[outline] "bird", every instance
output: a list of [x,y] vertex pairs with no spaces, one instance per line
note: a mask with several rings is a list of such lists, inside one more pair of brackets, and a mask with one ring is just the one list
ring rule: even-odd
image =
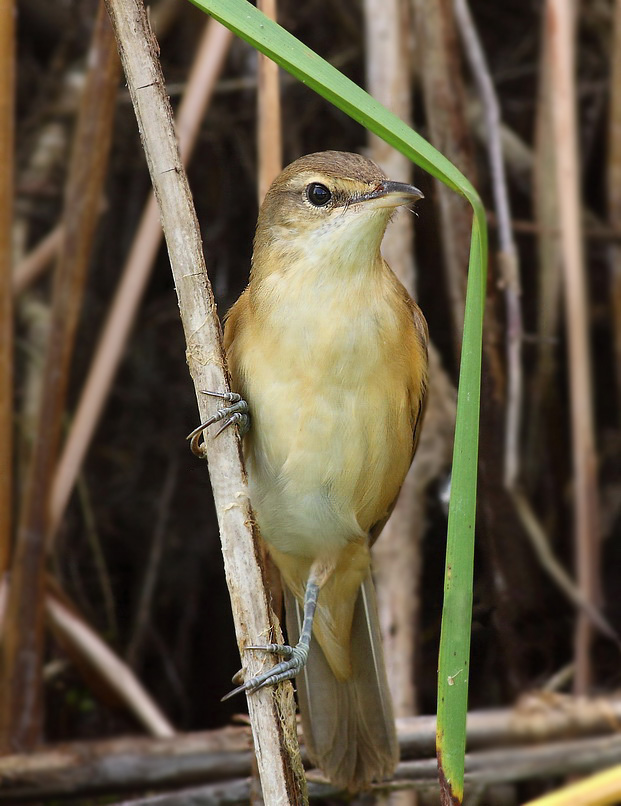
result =
[[283,658],[277,665],[234,690],[250,692],[295,677],[305,743],[311,759],[335,785],[355,792],[392,775],[399,757],[392,702],[387,682],[371,568],[370,548],[389,517],[416,450],[425,409],[428,365],[428,328],[423,314],[382,256],[380,247],[388,223],[396,209],[424,197],[415,186],[390,180],[374,162],[356,153],[325,151],[302,156],[282,171],[265,195],[257,221],[249,284],[225,317],[224,340],[233,393],[214,393],[228,404],[191,434],[194,444],[205,427],[219,420],[240,426],[251,501],[260,535],[282,577],[289,645],[256,646]]

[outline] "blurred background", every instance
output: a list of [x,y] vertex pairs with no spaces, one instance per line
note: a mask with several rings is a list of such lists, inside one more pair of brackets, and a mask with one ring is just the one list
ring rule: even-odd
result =
[[[23,557],[34,557],[33,575],[23,577],[22,608],[4,592],[2,742],[12,752],[47,743],[138,734],[145,728],[78,641],[47,608],[48,630],[41,603],[50,596],[100,637],[130,668],[177,731],[218,729],[246,707],[243,698],[219,703],[239,665],[206,464],[191,455],[185,437],[199,422],[166,250],[157,237],[157,212],[145,213],[151,187],[132,106],[106,33],[96,33],[97,2],[21,0],[16,7],[13,208],[8,197],[11,152],[3,152],[2,215],[10,224],[12,278],[3,286],[14,312],[4,319],[2,439],[13,447],[2,470],[2,572]],[[484,198],[490,228],[470,709],[519,708],[525,697],[588,696],[610,704],[621,681],[619,657],[621,538],[621,1],[567,3],[566,62],[551,17],[555,4],[537,0],[472,0],[466,18],[448,0],[333,3],[279,1],[277,21],[410,123],[460,168]],[[389,263],[413,291],[427,318],[433,344],[431,394],[423,439],[398,514],[377,545],[377,573],[390,669],[399,714],[435,714],[436,670],[443,584],[447,496],[470,228],[468,205],[367,135],[364,129],[283,72],[279,76],[283,166],[304,153],[329,149],[364,152],[380,162],[393,180],[412,181],[426,194],[413,214],[400,210],[384,243]],[[272,178],[257,133],[279,148],[274,124],[260,121],[279,111],[274,99],[258,113],[258,57],[249,45],[211,29],[204,14],[182,0],[161,0],[149,7],[168,92],[177,111],[192,72],[210,55],[213,63],[199,85],[213,90],[194,114],[197,138],[188,170],[219,314],[223,315],[247,283],[260,186]],[[73,352],[56,369],[67,392],[62,406],[48,405],[54,276],[73,254],[63,237],[86,207],[74,188],[101,172],[91,219],[79,225],[85,239],[83,291],[74,284],[65,317],[79,310]],[[18,680],[21,696],[41,697],[28,728],[17,728],[6,683],[11,653],[31,627],[36,632],[34,672]],[[54,490],[52,525],[41,526],[39,545],[17,551],[15,536],[46,497],[27,492],[33,462],[49,470],[40,490]],[[560,775],[516,784],[501,802],[517,803],[562,780]],[[490,149],[501,142],[503,175],[490,169]],[[78,455],[74,469],[58,480],[70,443]],[[472,34],[479,40],[484,65],[472,62]],[[84,401],[84,389],[98,371],[102,380]],[[79,116],[93,124],[94,133],[80,135]],[[3,111],[13,105],[4,81]],[[47,459],[42,443],[55,432]],[[72,433],[85,420],[87,435]]]

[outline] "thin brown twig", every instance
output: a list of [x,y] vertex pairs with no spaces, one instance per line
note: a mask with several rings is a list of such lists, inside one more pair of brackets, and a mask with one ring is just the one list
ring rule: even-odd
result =
[[[618,231],[621,227],[621,0],[616,0],[614,7],[613,41],[611,50],[610,105],[608,137],[608,168],[607,173],[608,221],[611,227]],[[617,407],[621,411],[621,244],[613,244],[610,249],[609,255],[610,267],[611,305],[613,322],[615,366],[617,389]]]
[[[50,506],[50,534],[54,535],[63,516],[78,474],[107,400],[114,377],[119,365],[162,239],[160,216],[155,197],[152,192],[147,202],[94,356],[55,475]],[[230,32],[211,19],[206,25],[186,87],[186,91],[178,112],[176,126],[182,158],[185,165],[192,155],[201,121],[208,106],[232,40]]]
[[[574,480],[575,540],[576,573],[581,594],[585,600],[597,605],[600,594],[599,571],[599,541],[597,476],[591,385],[592,374],[589,348],[587,295],[580,211],[578,141],[577,136],[574,37],[574,12],[571,5],[563,0],[547,0],[546,15],[552,86],[552,108],[556,145],[556,177],[561,229],[561,245],[565,283],[566,326],[569,356],[572,451]],[[592,638],[592,624],[587,615],[582,610],[578,613],[575,637],[575,672],[574,685],[576,693],[585,693],[591,684],[592,664],[590,649]]]
[[[106,0],[115,31],[153,185],[159,203],[187,346],[186,356],[194,383],[202,421],[215,412],[217,404],[200,390],[227,390],[228,382],[222,336],[204,260],[200,230],[172,124],[172,115],[157,55],[158,46],[149,28],[143,4],[130,0]],[[238,641],[246,674],[253,676],[266,663],[265,658],[244,652],[244,648],[273,635],[281,638],[268,601],[253,522],[238,433],[228,428],[218,438],[206,434],[204,451],[207,456],[221,538],[225,569]],[[296,739],[292,686],[286,685],[270,689],[261,689],[247,698],[263,792],[267,803],[301,804],[307,801],[304,775]]]
[[520,468],[520,428],[523,390],[522,377],[522,356],[521,352],[523,333],[519,259],[513,234],[510,203],[503,156],[500,130],[501,114],[497,96],[482,47],[474,23],[467,0],[453,0],[456,16],[466,55],[481,98],[486,124],[488,153],[496,216],[499,247],[498,259],[505,298],[506,320],[507,393],[506,398],[504,484],[511,491],[517,482]]
[[15,267],[13,274],[13,293],[17,296],[38,279],[48,268],[57,255],[63,238],[62,226],[60,223],[50,231]]
[[146,631],[149,625],[150,613],[164,550],[170,513],[171,504],[177,481],[179,465],[178,458],[174,458],[169,464],[156,512],[156,520],[148,558],[140,591],[132,633],[128,645],[126,656],[128,662],[132,668],[136,668],[138,663]]
[[[277,64],[262,53],[257,52],[257,79],[256,83],[257,97],[257,183],[258,205],[260,206],[273,181],[282,169],[282,134],[280,84],[280,70]],[[279,619],[283,617],[283,592],[280,574],[269,552],[262,546],[263,561],[268,577],[268,582],[272,597],[272,605]],[[257,7],[272,20],[277,21],[277,0],[258,0]],[[254,787],[252,795],[252,803],[258,802],[261,796],[260,787]]]
[[[282,169],[282,148],[281,113],[278,65],[262,53],[258,53],[257,133],[258,137],[258,202],[261,203],[271,184]],[[258,0],[257,7],[270,19],[277,20],[277,0]]]
[[85,534],[87,542],[90,546],[102,596],[107,625],[107,632],[111,641],[116,643],[119,635],[118,622],[112,582],[111,581],[105,554],[99,537],[95,515],[91,502],[90,491],[84,474],[82,474],[77,483],[77,489],[80,502]]
[[594,626],[606,637],[620,645],[619,637],[609,622],[592,602],[585,598],[583,592],[563,567],[552,551],[549,538],[546,532],[528,500],[521,490],[516,488],[512,492],[512,499],[523,526],[540,563],[551,578],[577,609],[580,612],[584,612]]
[[[257,52],[257,186],[258,204],[261,205],[270,186],[282,169],[282,126],[280,102],[280,69],[276,63],[262,53]],[[283,609],[283,599],[282,584],[278,570],[264,545],[261,545],[262,559],[266,572],[274,609],[278,616],[282,621]],[[251,806],[262,806],[264,799],[260,784],[257,765],[253,763],[250,796]],[[257,0],[257,8],[271,20],[278,21],[278,9],[276,0]]]
[[15,110],[15,9],[13,0],[0,0],[0,154],[4,155],[0,162],[0,576],[4,575],[8,568],[12,542],[13,484],[12,480],[13,460],[13,312],[11,283],[13,204],[13,165]]
[[[451,0],[438,0],[432,4],[424,0],[412,0],[415,22],[417,62],[424,94],[426,115],[432,143],[460,169],[472,182],[476,182],[472,141],[466,119],[466,105]],[[455,353],[459,358],[463,324],[467,267],[470,244],[471,214],[467,204],[456,194],[440,182],[435,182],[442,228],[441,240],[454,335]]]
[[88,265],[109,152],[119,70],[113,35],[104,7],[101,3],[93,34],[86,85],[82,97],[67,186],[64,219],[64,238],[54,282],[51,326],[44,372],[43,391],[37,430],[20,518],[9,593],[0,661],[0,743],[5,747],[31,747],[39,741],[42,723],[41,669],[43,645],[44,590],[43,581],[49,493],[61,435],[69,372]]
[[549,38],[545,36],[545,19],[542,19],[541,53],[537,97],[532,192],[534,213],[538,227],[537,234],[538,280],[537,331],[538,341],[535,370],[530,390],[531,415],[528,420],[527,442],[524,461],[527,468],[526,478],[531,492],[538,489],[546,463],[547,432],[546,425],[551,406],[555,404],[555,381],[557,366],[557,352],[554,341],[559,330],[562,277],[560,255],[560,232],[558,214],[558,201],[555,178],[556,142],[552,119]]

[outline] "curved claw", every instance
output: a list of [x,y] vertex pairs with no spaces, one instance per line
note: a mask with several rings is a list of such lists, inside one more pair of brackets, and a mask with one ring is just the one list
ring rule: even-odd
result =
[[218,436],[229,426],[235,423],[239,425],[240,436],[244,435],[249,428],[249,421],[248,406],[238,393],[230,392],[217,392],[200,390],[205,394],[222,399],[231,404],[221,408],[213,415],[191,432],[186,439],[190,440],[190,446],[193,453],[201,459],[204,454],[199,440],[204,431],[211,425],[224,419],[225,421],[213,438]]
[[[240,434],[241,437],[248,430],[249,424],[249,418],[247,413],[243,411],[236,411],[230,415],[216,433],[214,438],[220,435],[226,428],[235,423],[239,424]],[[247,407],[246,401],[241,401],[239,405],[243,405]],[[229,407],[228,411],[229,411],[234,407]]]
[[220,701],[223,702],[229,699],[245,690],[245,684],[242,684],[226,694],[222,697]]
[[304,617],[302,629],[298,643],[293,647],[281,644],[270,644],[262,646],[251,645],[246,647],[247,650],[260,650],[287,658],[272,668],[261,674],[252,678],[226,695],[223,699],[227,699],[242,691],[251,693],[268,685],[273,685],[285,680],[294,678],[303,670],[307,663],[310,646],[313,620],[320,587],[318,576],[322,577],[325,582],[326,570],[323,561],[318,564],[314,563],[307,583],[304,599]]
[[287,645],[273,644],[262,646],[247,646],[245,650],[261,650],[288,658],[267,671],[250,679],[225,695],[221,700],[224,701],[243,691],[252,693],[266,686],[273,685],[286,680],[295,678],[305,666],[308,658],[309,648],[305,643],[300,643],[293,647]]

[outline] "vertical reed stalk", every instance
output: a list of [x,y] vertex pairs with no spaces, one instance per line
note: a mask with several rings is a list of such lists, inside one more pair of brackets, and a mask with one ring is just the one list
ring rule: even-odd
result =
[[12,477],[13,461],[13,346],[12,255],[13,186],[14,121],[15,113],[15,5],[13,0],[0,0],[0,154],[4,155],[0,162],[0,578],[8,569],[12,536],[13,489]]
[[54,282],[51,326],[45,363],[43,389],[37,430],[19,523],[0,659],[0,744],[4,747],[32,749],[42,736],[42,702],[41,679],[43,654],[44,578],[49,494],[60,442],[70,368],[85,282],[107,165],[118,83],[118,61],[113,34],[104,6],[100,4],[91,44],[88,74],[80,109],[66,191],[63,240]]
[[[281,113],[279,82],[279,67],[275,62],[258,52],[258,85],[257,104],[258,160],[258,201],[260,205],[271,184],[282,169],[282,146]],[[277,20],[277,0],[259,0],[256,6],[271,20]]]
[[[556,176],[561,234],[561,248],[565,281],[564,287],[569,371],[575,526],[575,548],[576,570],[580,591],[586,601],[597,604],[599,593],[599,513],[592,399],[592,375],[588,327],[588,296],[586,284],[580,208],[579,158],[577,133],[574,36],[574,12],[567,0],[547,0],[546,9],[552,88],[552,111],[556,145]],[[575,636],[575,666],[574,689],[577,694],[585,694],[591,684],[592,670],[591,648],[593,625],[587,614],[581,610],[578,615]]]

